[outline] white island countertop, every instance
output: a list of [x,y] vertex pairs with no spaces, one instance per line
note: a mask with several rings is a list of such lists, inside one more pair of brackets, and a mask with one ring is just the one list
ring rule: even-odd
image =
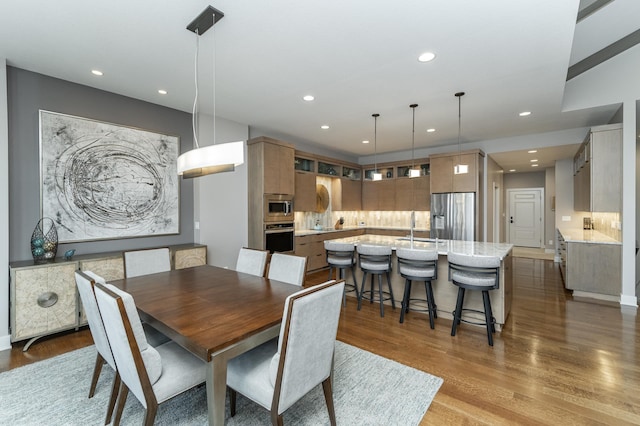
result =
[[[483,256],[496,256],[502,259],[510,253],[513,247],[513,244],[452,240],[441,240],[419,241],[426,239],[420,238],[415,238],[413,244],[413,248],[418,249],[436,249],[439,255],[445,255],[449,252]],[[367,234],[358,236],[335,239],[329,241],[353,243],[356,245],[361,244],[366,244],[390,246],[394,250],[397,248],[411,248],[411,241],[403,237],[372,235]]]

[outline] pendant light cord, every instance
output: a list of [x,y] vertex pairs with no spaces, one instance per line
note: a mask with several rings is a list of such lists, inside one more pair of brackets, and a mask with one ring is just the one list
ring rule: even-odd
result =
[[195,30],[196,38],[195,63],[194,69],[195,91],[195,96],[192,111],[192,126],[194,142],[197,150],[199,146],[197,135],[197,114],[198,92],[198,64],[199,42],[199,34],[198,29]]
[[380,114],[375,113],[377,114],[371,114],[374,118],[374,166],[375,170],[374,173],[378,173],[377,166],[377,119]]
[[459,106],[458,117],[458,142],[459,156],[459,160],[458,162],[460,166],[461,162],[461,97],[465,95],[465,92],[458,92],[454,94],[458,99]]
[[415,167],[415,157],[414,153],[415,147],[415,108],[419,105],[417,104],[412,104],[411,103],[410,108],[412,108],[412,116],[413,114],[412,123],[412,169],[416,168]]
[[[215,122],[216,118],[216,63],[217,65],[216,56],[216,50],[217,52],[216,44],[215,31],[215,27],[212,28],[213,48],[213,72],[212,70],[213,78],[213,145],[217,144],[216,143],[216,126]],[[215,13],[213,17],[215,23]]]

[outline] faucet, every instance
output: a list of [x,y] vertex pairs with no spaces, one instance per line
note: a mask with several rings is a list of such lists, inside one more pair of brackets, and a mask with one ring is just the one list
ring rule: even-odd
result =
[[410,237],[411,247],[413,248],[414,237],[415,219],[415,211],[412,211],[411,213],[410,226]]

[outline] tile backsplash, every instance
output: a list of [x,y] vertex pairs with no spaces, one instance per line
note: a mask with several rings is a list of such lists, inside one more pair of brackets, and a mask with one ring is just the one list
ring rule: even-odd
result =
[[[410,229],[411,211],[332,211],[328,209],[325,213],[305,212],[295,212],[295,227],[300,230],[313,228],[317,220],[323,228],[333,228],[340,217],[344,218],[344,226],[349,227],[359,226],[368,227],[403,228]],[[430,211],[415,211],[416,229],[426,230],[430,229]]]
[[591,213],[593,229],[606,235],[618,241],[622,241],[621,232],[622,225],[620,219],[620,214],[616,212],[610,213],[604,213],[595,212]]

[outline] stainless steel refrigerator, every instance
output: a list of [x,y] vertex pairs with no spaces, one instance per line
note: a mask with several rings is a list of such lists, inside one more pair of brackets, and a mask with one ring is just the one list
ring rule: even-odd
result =
[[453,240],[466,240],[471,241],[475,240],[475,227],[476,223],[475,212],[475,193],[437,193],[431,195],[431,213],[430,234],[431,238],[435,238]]

